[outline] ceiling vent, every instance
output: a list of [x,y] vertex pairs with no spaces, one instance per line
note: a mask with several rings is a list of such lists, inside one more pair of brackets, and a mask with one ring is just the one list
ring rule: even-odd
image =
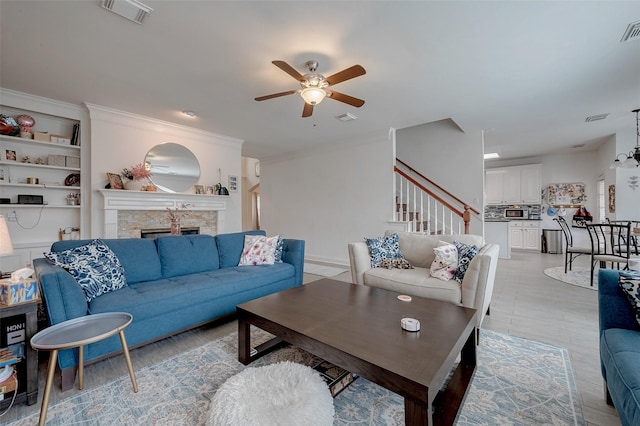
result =
[[621,42],[626,42],[640,39],[640,21],[639,21],[629,24],[621,40]]
[[347,112],[347,113],[336,116],[337,119],[343,122],[345,122],[352,121],[357,119],[357,116]]
[[609,113],[605,113],[603,114],[595,115],[587,117],[585,120],[585,122],[590,122],[602,120],[608,117]]
[[102,7],[116,14],[141,25],[144,19],[153,9],[143,4],[136,0],[102,0]]

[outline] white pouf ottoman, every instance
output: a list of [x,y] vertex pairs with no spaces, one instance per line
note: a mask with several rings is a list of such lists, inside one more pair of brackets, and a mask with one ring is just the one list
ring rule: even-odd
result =
[[250,367],[230,378],[219,388],[213,398],[207,424],[209,426],[283,425],[304,425],[329,426],[333,424],[334,414],[333,399],[327,385],[318,372],[309,367],[286,361],[261,367]]

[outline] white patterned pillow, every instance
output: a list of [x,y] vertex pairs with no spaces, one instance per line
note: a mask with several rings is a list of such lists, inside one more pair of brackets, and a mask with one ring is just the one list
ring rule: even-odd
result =
[[446,242],[440,241],[437,247],[433,249],[435,254],[435,258],[430,267],[430,275],[444,281],[449,281],[454,277],[458,264],[458,253],[455,245]]
[[380,267],[383,259],[387,259],[404,258],[399,247],[399,241],[397,232],[387,236],[372,238],[364,238],[369,249],[371,260],[371,267],[374,268]]
[[404,258],[394,258],[390,259],[383,259],[381,263],[380,267],[388,269],[414,269],[412,265]]
[[88,302],[103,294],[120,289],[128,285],[124,273],[124,269],[115,254],[103,241],[97,239],[88,244],[64,251],[44,253],[46,258],[71,273],[82,288]]
[[479,250],[478,246],[454,241],[458,254],[458,265],[454,275],[454,278],[457,282],[462,283],[465,274],[472,259],[478,254]]
[[276,259],[275,258],[276,248],[278,244],[279,236],[268,237],[257,235],[245,235],[244,246],[238,266],[248,266],[268,264],[274,264]]
[[632,306],[636,315],[636,320],[640,325],[640,272],[625,271],[620,273],[619,278],[619,285],[628,299]]

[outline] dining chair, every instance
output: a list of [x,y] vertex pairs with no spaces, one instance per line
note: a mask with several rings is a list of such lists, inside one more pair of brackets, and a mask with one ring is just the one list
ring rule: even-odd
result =
[[593,286],[594,271],[596,263],[599,262],[601,268],[606,268],[607,261],[611,263],[611,269],[613,269],[615,264],[616,269],[620,269],[620,264],[624,264],[626,270],[630,254],[630,231],[631,227],[630,223],[607,223],[605,224],[588,224],[587,227],[591,242],[591,286]]
[[[640,232],[637,233],[633,231],[640,228],[640,221],[628,220],[611,220],[607,219],[607,223],[622,224],[630,224],[630,235],[629,237],[630,241],[629,248],[631,252],[630,255],[635,256],[640,255],[640,245],[639,247]],[[625,250],[625,247],[622,247],[621,250]]]
[[573,236],[569,227],[564,217],[557,217],[552,220],[558,222],[563,233],[565,238],[565,243],[566,247],[565,252],[565,275],[567,272],[567,268],[570,272],[572,269],[572,263],[574,259],[581,255],[586,254],[591,254],[591,247],[573,247]]

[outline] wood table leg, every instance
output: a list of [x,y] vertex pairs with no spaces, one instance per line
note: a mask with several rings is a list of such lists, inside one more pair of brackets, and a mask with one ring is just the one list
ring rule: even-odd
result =
[[138,393],[138,387],[137,382],[130,357],[130,355],[123,330],[119,332],[119,334],[125,359],[129,373],[132,382],[134,393]]
[[84,347],[79,345],[78,349],[79,355],[78,376],[78,389],[82,390],[84,385]]
[[54,376],[55,368],[57,361],[58,350],[53,350],[50,354],[50,356],[46,379],[45,388],[40,412],[39,421],[39,426],[45,426],[46,418],[50,395],[51,388],[53,381]]
[[432,409],[425,404],[421,404],[406,398],[404,399],[405,411],[405,425],[408,426],[424,425],[433,426],[433,420]]
[[250,350],[251,352],[250,337],[250,324],[239,317],[238,322],[238,360],[244,365],[248,365],[251,361]]

